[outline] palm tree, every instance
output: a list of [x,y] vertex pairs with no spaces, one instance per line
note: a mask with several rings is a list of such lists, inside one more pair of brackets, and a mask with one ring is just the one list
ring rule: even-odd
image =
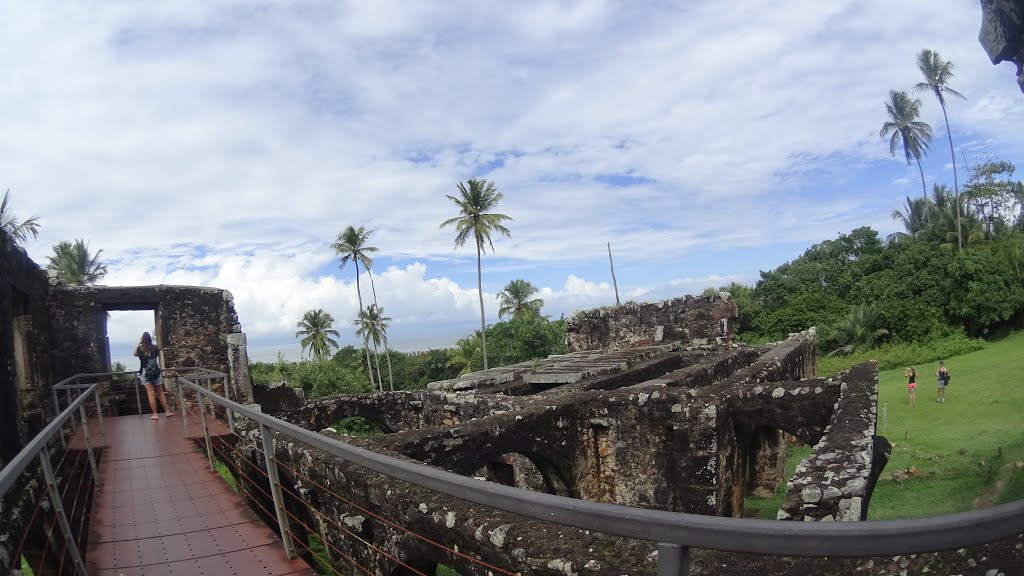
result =
[[54,256],[48,257],[49,262],[47,268],[55,273],[58,279],[67,286],[81,286],[95,284],[107,274],[107,267],[98,260],[102,250],[97,251],[96,255],[90,255],[88,245],[80,239],[73,244],[67,241],[62,241],[53,247]]
[[[953,76],[953,62],[942,60],[938,53],[928,49],[923,49],[917,56],[917,66],[926,81],[918,83],[914,88],[918,91],[931,91],[935,96],[940,104],[946,126],[954,174],[954,190],[958,200],[960,196],[955,153],[953,145],[946,107],[945,95],[949,95],[965,100],[965,96],[948,86],[948,82]],[[962,239],[959,200],[956,204],[957,210],[957,232],[958,248],[962,250]]]
[[496,207],[503,197],[503,193],[497,191],[494,183],[490,181],[471,179],[464,183],[459,183],[457,187],[461,197],[445,195],[460,208],[459,216],[441,222],[440,229],[452,225],[456,230],[455,245],[461,248],[471,236],[475,240],[477,251],[478,287],[481,321],[481,346],[483,357],[483,370],[488,368],[486,341],[486,329],[482,287],[481,255],[484,250],[484,241],[494,250],[491,233],[496,232],[510,238],[510,231],[501,224],[504,220],[513,220],[507,215],[487,212]]
[[300,343],[304,352],[308,348],[312,357],[318,360],[323,360],[331,354],[331,349],[339,349],[339,343],[331,337],[338,337],[340,333],[332,328],[334,320],[331,314],[325,312],[321,309],[307,311],[302,318],[295,326],[300,329],[295,334],[295,338],[302,338]]
[[458,377],[472,372],[478,369],[481,364],[482,351],[480,338],[469,337],[461,339],[456,343],[456,348],[449,351],[450,356],[449,361],[449,365],[460,369]]
[[913,99],[904,91],[889,90],[889,101],[884,103],[890,119],[881,127],[880,134],[881,139],[889,138],[890,154],[895,157],[897,148],[901,143],[908,166],[912,159],[916,160],[920,173],[922,185],[922,196],[927,197],[925,181],[921,161],[921,157],[926,154],[932,134],[931,127],[926,123],[917,120],[920,112],[921,99]]
[[888,330],[881,328],[875,328],[878,322],[878,314],[876,310],[869,306],[861,304],[852,308],[850,315],[839,324],[833,328],[832,336],[839,347],[828,354],[833,355],[845,355],[871,347],[884,338],[889,336]]
[[34,216],[29,218],[23,222],[19,222],[16,216],[9,209],[10,189],[5,192],[0,208],[0,229],[9,234],[14,240],[16,244],[23,244],[30,236],[34,239],[38,237],[38,227],[39,229],[38,217]]
[[[354,263],[360,316],[363,314],[363,307],[359,277],[359,266],[361,262],[366,269],[372,268],[372,260],[367,254],[379,251],[376,247],[365,245],[371,233],[361,226],[357,229],[352,226],[349,226],[339,234],[332,246],[340,257],[339,262],[339,268],[343,269],[350,261]],[[375,385],[373,381],[373,374],[368,346],[364,340],[364,348],[368,371],[371,381],[371,386]]]
[[[383,308],[379,308],[376,304],[371,304],[365,311],[361,313],[354,323],[358,328],[355,334],[363,338],[364,342],[373,341],[375,349],[383,343],[387,350],[387,328],[392,318],[384,316]],[[377,366],[378,381],[383,392],[383,386],[380,377],[379,355],[375,353],[375,358]],[[393,380],[390,386],[391,391],[394,391]]]
[[891,242],[905,240],[918,237],[927,230],[927,224],[931,201],[927,198],[911,199],[908,195],[901,210],[895,208],[891,213],[892,219],[902,223],[905,232],[895,232],[887,238]]
[[526,315],[540,315],[540,311],[544,303],[542,299],[530,298],[540,291],[529,282],[522,279],[516,279],[508,283],[503,291],[496,295],[500,302],[499,319],[506,315],[513,317],[518,317]]

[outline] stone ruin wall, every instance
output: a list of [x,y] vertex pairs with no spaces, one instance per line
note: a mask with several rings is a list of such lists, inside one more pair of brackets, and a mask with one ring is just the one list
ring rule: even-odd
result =
[[853,521],[867,519],[871,493],[891,453],[891,447],[885,438],[876,435],[877,417],[877,366],[872,363],[858,366],[828,381],[834,384],[839,383],[841,393],[824,434],[814,446],[811,454],[797,466],[795,475],[788,483],[786,499],[777,517],[784,520]]
[[982,18],[978,40],[994,65],[1003,62],[1012,62],[1016,67],[1016,76],[1019,87],[1024,93],[1024,0],[981,0]]
[[738,313],[736,304],[726,292],[713,296],[686,296],[654,303],[640,303],[628,302],[622,306],[606,307],[574,313],[567,323],[567,348],[569,352],[648,346],[675,341],[700,345],[714,342],[727,343],[734,333],[733,325]]
[[46,275],[6,233],[0,232],[0,452],[0,465],[11,460],[30,438],[40,431],[48,417],[47,412],[49,405],[47,401],[51,376],[48,353],[50,345],[49,319],[47,313],[48,280]]
[[[231,294],[226,290],[202,287],[157,285],[153,286],[121,287],[92,286],[82,287],[57,287],[51,291],[49,308],[54,346],[53,363],[54,378],[61,379],[77,374],[108,371],[110,364],[105,326],[107,310],[155,310],[155,338],[161,349],[161,364],[166,367],[200,366],[229,374],[229,394],[232,399],[244,402],[252,401],[252,385],[248,367],[245,336],[241,329]],[[138,370],[138,365],[128,365],[127,371]],[[219,390],[223,385],[215,380],[215,387]]]
[[[712,515],[740,516],[745,495],[758,490],[773,492],[783,480],[784,432],[818,445],[829,428],[833,411],[843,404],[840,381],[813,378],[815,351],[811,334],[796,334],[789,340],[756,350],[743,347],[717,351],[668,344],[596,354],[589,350],[552,357],[526,367],[497,369],[441,383],[432,389],[385,394],[335,396],[292,406],[281,417],[332,437],[339,437],[327,426],[347,416],[361,416],[378,424],[389,433],[369,439],[340,438],[368,449],[462,474],[593,501]],[[653,546],[542,523],[442,497],[305,449],[296,443],[282,442],[277,455],[296,470],[288,473],[302,502],[292,501],[294,514],[310,514],[304,503],[313,504],[346,526],[342,531],[325,517],[309,518],[310,525],[345,552],[388,574],[395,563],[352,543],[344,530],[353,531],[400,560],[427,571],[433,563],[444,563],[464,574],[486,574],[478,566],[445,556],[357,509],[328,497],[318,486],[338,486],[355,505],[437,535],[496,565],[526,574],[594,574],[654,573]],[[511,455],[531,461],[541,477],[528,480],[506,475]],[[245,454],[257,454],[258,430],[247,432],[238,448]],[[873,389],[874,378],[856,374],[858,385]],[[545,375],[540,384],[530,375]]]

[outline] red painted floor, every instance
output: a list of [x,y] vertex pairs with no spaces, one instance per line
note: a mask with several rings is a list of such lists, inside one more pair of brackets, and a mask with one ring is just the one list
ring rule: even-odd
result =
[[[100,480],[97,485],[90,522],[90,531],[86,562],[90,574],[123,576],[184,574],[191,575],[256,575],[315,574],[303,560],[287,560],[279,538],[251,512],[218,475],[211,471],[207,459],[191,440],[184,437],[180,415],[151,422],[146,414],[141,416],[105,418],[105,435],[98,434],[98,423],[90,420],[90,429],[95,431],[94,444],[107,445],[99,467]],[[189,435],[203,434],[198,418],[189,417]],[[227,434],[224,426],[216,422],[214,432]]]

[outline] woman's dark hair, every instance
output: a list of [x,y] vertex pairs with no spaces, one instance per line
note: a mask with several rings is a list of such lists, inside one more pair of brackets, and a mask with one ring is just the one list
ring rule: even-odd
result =
[[141,343],[140,348],[144,354],[149,355],[153,353],[155,347],[152,340],[150,333],[144,332],[141,339]]

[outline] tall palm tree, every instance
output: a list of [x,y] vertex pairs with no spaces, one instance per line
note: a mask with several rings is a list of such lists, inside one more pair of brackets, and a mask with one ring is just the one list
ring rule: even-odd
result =
[[[370,246],[366,244],[372,232],[361,226],[357,229],[352,226],[349,226],[339,233],[332,246],[339,256],[339,268],[343,269],[351,260],[355,267],[355,271],[360,317],[363,313],[364,309],[361,297],[361,291],[359,275],[359,266],[361,262],[366,269],[372,268],[372,260],[367,254],[377,252],[378,248]],[[368,344],[364,340],[364,348],[368,371],[371,381],[371,386],[375,386]]]
[[540,291],[525,279],[517,279],[509,282],[503,291],[497,295],[500,304],[499,313],[499,319],[506,315],[513,317],[518,317],[526,315],[540,315],[540,311],[544,303],[542,299],[531,297]]
[[10,189],[5,192],[0,208],[0,229],[9,234],[17,244],[23,244],[30,236],[34,239],[38,237],[38,227],[39,229],[38,217],[33,216],[20,223],[15,215],[9,210]]
[[331,314],[325,312],[321,309],[306,311],[301,321],[297,322],[296,327],[300,329],[295,333],[295,338],[301,338],[300,343],[304,352],[308,348],[311,356],[318,360],[323,360],[331,354],[331,350],[340,348],[338,342],[331,337],[339,337],[339,332],[333,329],[334,320]]
[[503,197],[503,193],[497,191],[494,183],[490,181],[471,179],[458,185],[459,197],[446,195],[459,209],[459,216],[441,222],[440,229],[451,225],[456,229],[455,245],[461,248],[471,236],[475,241],[477,252],[478,289],[481,323],[481,346],[483,357],[483,370],[488,369],[486,342],[486,329],[482,287],[481,255],[484,250],[484,241],[494,250],[491,234],[496,232],[510,238],[510,231],[501,223],[512,218],[503,214],[487,212],[496,207]]
[[[946,107],[945,95],[949,95],[966,101],[965,96],[950,87],[948,83],[953,76],[953,63],[947,60],[942,60],[938,53],[928,49],[923,49],[917,56],[917,67],[924,77],[925,81],[914,86],[917,91],[931,91],[937,99],[942,110],[946,126],[954,174],[954,189],[957,199],[959,199],[959,191],[956,159]],[[962,239],[960,213],[960,204],[958,200],[956,204],[957,210],[957,232],[958,248],[962,250]]]
[[921,103],[920,99],[913,99],[904,91],[889,90],[889,100],[884,103],[890,119],[884,123],[879,133],[882,139],[889,138],[890,154],[895,158],[898,145],[902,145],[907,164],[911,165],[911,159],[916,160],[919,169],[922,185],[922,196],[927,197],[925,181],[921,161],[921,157],[926,154],[932,135],[931,127],[927,123],[916,120],[919,116]]
[[97,251],[95,255],[91,255],[87,244],[80,239],[73,244],[67,241],[62,241],[53,247],[53,256],[48,257],[49,262],[47,268],[55,273],[59,280],[67,286],[81,286],[94,284],[104,277],[107,272],[106,266],[100,262],[99,257],[103,250]]
[[[387,328],[392,318],[384,316],[383,308],[379,308],[376,304],[371,304],[366,310],[361,313],[354,323],[357,326],[356,335],[362,337],[366,341],[374,342],[375,350],[382,344],[387,348]],[[379,355],[375,353],[375,358],[377,366],[378,380],[380,382],[379,373],[380,375]],[[393,380],[390,385],[391,391],[394,391]],[[381,381],[381,389],[383,392],[383,386]]]

